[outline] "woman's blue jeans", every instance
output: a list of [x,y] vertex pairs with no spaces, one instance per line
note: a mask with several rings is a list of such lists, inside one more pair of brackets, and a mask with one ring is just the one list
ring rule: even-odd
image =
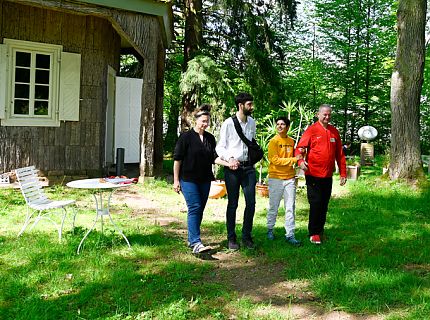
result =
[[208,199],[211,183],[212,182],[202,183],[197,183],[180,180],[181,190],[184,196],[185,200],[187,204],[188,212],[187,218],[188,232],[188,242],[190,246],[192,246],[200,242],[201,242],[200,233],[200,227],[203,215],[204,209]]

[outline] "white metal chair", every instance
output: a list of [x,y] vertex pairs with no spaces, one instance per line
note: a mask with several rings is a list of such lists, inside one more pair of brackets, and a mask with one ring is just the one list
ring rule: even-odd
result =
[[[61,241],[63,225],[67,214],[66,206],[76,203],[75,200],[67,200],[57,201],[49,200],[43,191],[40,180],[37,174],[38,170],[37,171],[33,165],[29,167],[20,168],[15,170],[18,182],[19,182],[21,190],[27,205],[27,213],[25,222],[22,228],[18,234],[18,238],[25,231],[36,212],[38,213],[30,230],[44,217],[54,223],[58,229],[59,237],[59,241]],[[61,220],[61,226],[48,216],[49,212],[48,211],[54,209],[62,209],[63,214]],[[73,217],[73,228],[75,222],[76,212],[73,207],[74,214]]]

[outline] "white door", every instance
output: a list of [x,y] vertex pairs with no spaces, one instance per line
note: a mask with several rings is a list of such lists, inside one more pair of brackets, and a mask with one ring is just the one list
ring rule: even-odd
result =
[[118,148],[124,148],[125,150],[124,163],[140,163],[140,146],[139,142],[141,110],[141,98],[143,79],[116,77],[115,104],[114,146],[114,151]]

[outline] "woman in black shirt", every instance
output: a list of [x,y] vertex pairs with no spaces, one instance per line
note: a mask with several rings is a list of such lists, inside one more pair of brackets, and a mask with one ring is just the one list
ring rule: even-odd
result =
[[[176,144],[174,154],[174,188],[175,192],[182,192],[186,201],[188,209],[187,221],[188,227],[188,244],[192,249],[195,254],[210,250],[211,248],[203,245],[200,236],[200,227],[204,210],[209,194],[211,183],[214,178],[212,170],[212,164],[215,163],[226,166],[233,166],[226,161],[220,159],[215,152],[216,142],[213,135],[205,131],[210,122],[210,105],[205,104],[196,110],[194,115],[195,119],[195,127],[186,132],[181,134]],[[233,170],[238,168],[231,167]]]

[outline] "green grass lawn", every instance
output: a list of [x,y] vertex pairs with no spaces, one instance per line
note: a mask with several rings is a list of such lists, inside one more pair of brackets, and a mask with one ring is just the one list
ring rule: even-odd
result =
[[[192,256],[185,244],[186,235],[180,222],[163,227],[150,218],[154,211],[139,212],[126,202],[113,205],[113,217],[133,245],[129,250],[123,239],[106,222],[104,235],[98,229],[87,238],[80,255],[76,254],[77,246],[94,219],[92,198],[84,192],[61,187],[47,189],[52,198],[73,198],[78,200],[77,228],[70,230],[70,220],[66,223],[63,241],[59,243],[55,227],[43,221],[34,230],[25,232],[21,238],[16,237],[25,216],[25,204],[19,190],[0,189],[0,319],[229,319],[233,316],[238,319],[286,319],[266,302],[254,303],[214,276],[215,262]],[[300,190],[297,197],[296,236],[305,242],[301,248],[288,247],[283,240],[283,210],[278,218],[276,232],[277,238],[272,242],[265,239],[266,228],[265,224],[267,199],[258,197],[254,231],[257,251],[242,250],[237,254],[246,261],[253,261],[262,268],[281,264],[283,281],[306,282],[315,298],[310,303],[324,310],[341,310],[354,314],[379,314],[389,319],[430,319],[430,193],[427,187],[411,188],[404,184],[391,182],[377,176],[380,168],[365,168],[358,182],[349,181],[346,188],[341,188],[335,179],[335,197],[331,200],[326,231],[327,239],[322,246],[311,245],[307,238],[307,204],[305,192]],[[183,202],[182,197],[173,193],[169,184],[161,180],[149,180],[144,185],[134,186],[134,191],[144,196],[161,209],[157,215],[172,215],[184,221],[185,214],[173,209]],[[225,211],[226,199],[209,201],[203,224],[203,237],[224,246],[225,230],[223,222],[216,218]],[[249,266],[241,265],[235,267],[238,274],[249,272]],[[291,295],[291,303],[298,302],[297,297]]]

